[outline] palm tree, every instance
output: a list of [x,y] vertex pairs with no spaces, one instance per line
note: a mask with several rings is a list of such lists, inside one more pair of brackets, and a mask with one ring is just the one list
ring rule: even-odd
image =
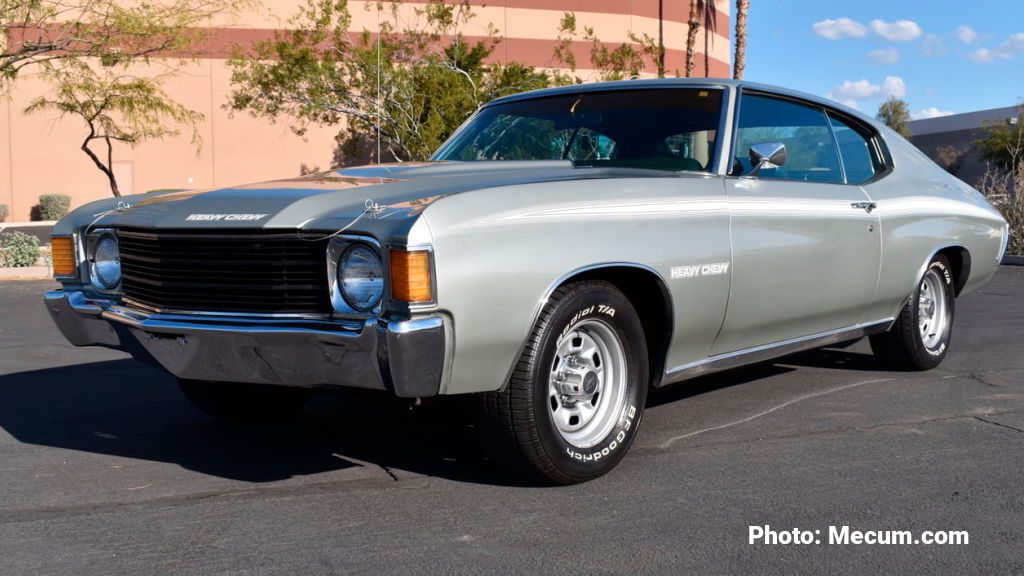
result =
[[715,33],[717,29],[717,16],[718,12],[715,6],[719,0],[705,0],[703,12],[703,25],[705,30],[704,39],[704,77],[710,77],[710,53],[714,43]]
[[747,40],[747,18],[750,4],[750,0],[737,0],[736,7],[735,42],[734,69],[733,79],[742,79],[745,68],[745,59]]
[[701,0],[690,0],[690,9],[688,23],[688,30],[686,46],[685,77],[692,77],[695,64],[694,57],[697,33],[701,23]]
[[695,69],[695,50],[698,31],[703,25],[704,31],[704,76],[708,76],[710,67],[710,49],[713,42],[714,31],[716,27],[717,15],[714,5],[718,0],[691,0],[687,36],[685,71],[687,77],[692,77]]

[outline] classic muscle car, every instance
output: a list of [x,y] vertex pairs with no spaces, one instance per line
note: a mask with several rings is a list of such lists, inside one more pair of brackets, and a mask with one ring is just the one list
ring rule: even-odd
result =
[[649,390],[729,368],[867,336],[876,355],[890,368],[922,370],[937,366],[949,351],[956,299],[990,280],[1008,243],[1007,224],[976,190],[951,176],[883,124],[830,101],[769,86],[734,81],[665,79],[579,85],[510,96],[491,102],[475,113],[428,162],[365,166],[261,184],[110,199],[83,206],[55,225],[52,262],[62,289],[45,294],[46,307],[70,343],[121,349],[174,375],[193,404],[220,418],[252,418],[295,409],[317,387],[373,388],[405,399],[474,393],[479,399],[482,435],[500,462],[543,481],[571,484],[596,477],[615,467],[636,437]]

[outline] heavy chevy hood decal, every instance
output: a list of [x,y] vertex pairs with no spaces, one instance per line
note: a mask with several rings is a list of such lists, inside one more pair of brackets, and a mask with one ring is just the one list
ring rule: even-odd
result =
[[570,179],[665,176],[665,173],[641,170],[575,168],[567,161],[524,162],[414,163],[357,167],[296,178],[210,190],[176,192],[154,195],[140,195],[126,200],[119,208],[103,216],[100,225],[169,229],[226,228],[290,228],[332,230],[344,225],[365,211],[367,205],[381,206],[374,218],[401,220],[415,215],[433,203],[449,195],[485,188]]

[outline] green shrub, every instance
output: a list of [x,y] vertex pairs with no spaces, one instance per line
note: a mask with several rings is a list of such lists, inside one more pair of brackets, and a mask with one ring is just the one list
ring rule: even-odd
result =
[[68,213],[70,205],[70,196],[59,194],[47,194],[39,197],[39,204],[33,209],[35,220],[41,221],[58,220]]
[[0,266],[7,267],[25,267],[34,266],[39,258],[39,241],[36,237],[15,231],[13,232],[0,233]]
[[9,214],[9,210],[6,204],[0,204],[0,222],[5,222]]

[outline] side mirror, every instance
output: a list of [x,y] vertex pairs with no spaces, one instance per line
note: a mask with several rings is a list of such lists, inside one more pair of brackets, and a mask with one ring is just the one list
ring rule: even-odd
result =
[[785,164],[787,156],[786,148],[783,143],[775,142],[767,142],[753,145],[749,150],[749,156],[750,162],[753,168],[746,176],[756,176],[761,169],[766,168],[775,168]]

